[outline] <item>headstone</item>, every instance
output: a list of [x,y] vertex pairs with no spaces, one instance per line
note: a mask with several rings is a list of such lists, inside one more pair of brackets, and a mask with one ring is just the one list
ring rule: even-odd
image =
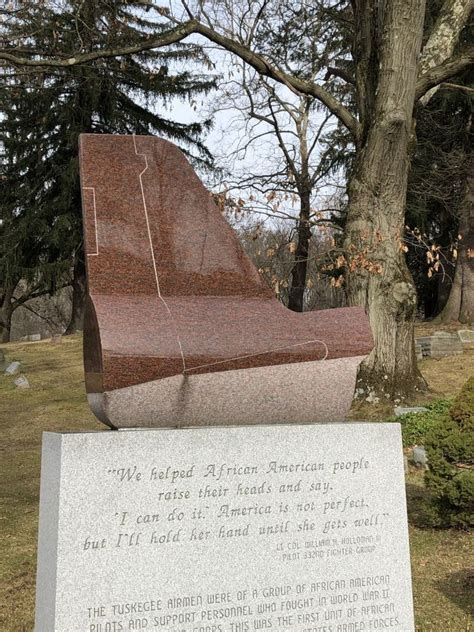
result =
[[41,339],[41,334],[29,334],[22,336],[20,339],[20,341],[27,342],[40,341]]
[[413,462],[417,467],[421,467],[428,470],[428,462],[425,448],[422,446],[416,446],[413,450]]
[[25,376],[21,375],[15,379],[14,383],[17,388],[27,389],[31,388],[28,380]]
[[51,337],[51,343],[54,344],[60,344],[62,341],[62,335],[60,334],[53,334]]
[[6,366],[6,361],[4,352],[1,348],[0,351],[0,370],[5,370]]
[[[43,443],[37,589],[36,632],[147,630],[222,632],[261,630],[338,632],[385,629],[414,632],[402,447],[399,424],[346,423],[213,428],[130,430],[92,433],[44,433]],[[372,455],[384,453],[383,465]]]
[[415,339],[415,352],[417,360],[419,361],[423,360],[423,355],[421,345],[417,339]]
[[415,346],[418,360],[424,359],[431,356],[431,337],[427,336],[423,336],[415,339]]
[[394,413],[396,417],[402,416],[406,414],[409,414],[425,412],[428,410],[426,407],[399,407],[399,406],[394,408]]
[[457,333],[452,333],[443,331],[439,331],[434,333],[431,339],[431,356],[435,358],[463,354],[463,345]]
[[463,345],[463,349],[474,349],[474,330],[465,329],[463,330],[458,330],[457,333]]
[[5,370],[6,375],[7,374],[12,375],[19,371],[21,367],[21,363],[17,361],[13,361],[15,362],[10,363]]

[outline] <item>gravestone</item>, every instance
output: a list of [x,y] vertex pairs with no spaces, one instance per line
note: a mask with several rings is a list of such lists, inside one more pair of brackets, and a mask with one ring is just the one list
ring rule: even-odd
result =
[[448,356],[463,354],[463,345],[457,333],[452,333],[444,331],[438,331],[433,333],[431,340],[431,357],[438,358]]
[[[104,632],[110,630],[248,631],[269,628],[282,631],[414,630],[401,436],[398,424],[341,424],[145,430],[96,433],[45,433],[43,448],[37,589],[36,632]],[[383,467],[373,454],[384,454]]]
[[431,336],[422,336],[424,337],[419,337],[415,339],[415,348],[418,360],[421,360],[431,356]]
[[17,361],[14,361],[7,366],[5,370],[5,373],[9,375],[13,375],[19,371],[21,367],[21,363]]
[[415,446],[413,449],[413,461],[416,466],[424,469],[428,469],[428,463],[426,451],[424,446]]
[[428,410],[426,407],[418,406],[420,407],[401,407],[399,406],[394,408],[394,412],[395,416],[402,416],[407,414],[411,414],[425,412]]
[[15,379],[14,383],[17,388],[24,389],[29,389],[30,385],[28,380],[25,375],[21,375]]
[[4,352],[1,348],[0,350],[0,370],[3,371],[5,370],[6,366],[6,361]]
[[34,342],[42,340],[41,339],[41,334],[39,333],[35,334],[31,334],[25,335],[20,338],[20,341]]
[[474,330],[465,329],[463,330],[458,330],[457,333],[463,345],[463,349],[474,349]]
[[470,343],[474,343],[474,330],[465,329],[463,330],[458,330],[458,335],[463,343],[465,342]]

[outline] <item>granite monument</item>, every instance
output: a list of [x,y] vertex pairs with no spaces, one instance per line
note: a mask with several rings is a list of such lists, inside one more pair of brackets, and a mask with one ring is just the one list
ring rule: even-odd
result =
[[161,630],[167,632],[250,632],[267,629],[294,632],[364,632],[378,630],[414,632],[404,481],[404,465],[399,424],[342,423],[352,399],[358,365],[372,347],[369,323],[362,309],[348,308],[297,314],[288,311],[272,296],[183,154],[170,142],[150,137],[86,135],[81,138],[81,173],[89,295],[84,330],[85,379],[89,402],[99,420],[119,431],[46,433],[43,438],[35,632],[123,632],[131,630]]
[[336,421],[345,417],[352,401],[358,365],[373,347],[368,319],[362,309],[354,307],[297,314],[285,308],[266,285],[183,153],[173,143],[154,137],[85,134],[80,139],[80,158],[89,300],[86,309],[84,337],[86,387],[90,404],[98,418],[112,427],[147,427]]

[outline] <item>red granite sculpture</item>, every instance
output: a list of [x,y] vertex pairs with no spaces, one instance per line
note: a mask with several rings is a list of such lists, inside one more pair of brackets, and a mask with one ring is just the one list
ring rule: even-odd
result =
[[97,417],[112,427],[139,427],[308,422],[343,419],[352,399],[358,365],[373,346],[368,320],[361,308],[345,308],[297,314],[286,309],[274,296],[244,252],[235,235],[181,151],[171,143],[154,137],[99,135],[81,135],[80,159],[88,285],[84,333],[85,378],[89,401]]

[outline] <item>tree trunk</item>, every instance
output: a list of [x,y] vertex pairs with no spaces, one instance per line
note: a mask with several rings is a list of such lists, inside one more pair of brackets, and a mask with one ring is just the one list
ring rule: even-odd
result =
[[374,349],[360,368],[356,395],[376,402],[376,398],[403,399],[427,387],[418,369],[414,347],[414,321],[416,313],[416,290],[400,246],[404,228],[407,182],[417,66],[424,15],[424,3],[417,0],[395,0],[385,4],[378,69],[371,68],[372,75],[377,74],[375,81],[375,104],[365,123],[367,132],[362,134],[362,145],[358,149],[353,172],[348,186],[349,204],[344,243],[348,267],[347,286],[349,304],[364,306],[368,313],[374,338]]
[[72,288],[73,286],[72,309],[71,318],[67,328],[64,334],[70,334],[83,329],[84,308],[86,295],[86,274],[83,254],[82,252],[77,255],[74,266]]
[[5,343],[9,342],[10,340],[12,312],[1,308],[0,311],[0,342]]
[[12,302],[13,294],[13,289],[9,288],[2,292],[1,296],[0,313],[0,342],[5,343],[10,341],[11,326],[12,316],[14,311]]
[[457,321],[471,326],[474,322],[474,153],[468,169],[464,195],[461,203],[459,233],[461,237],[459,243],[455,273],[447,302],[439,316],[434,321],[438,323],[448,323]]
[[295,253],[295,262],[292,270],[289,294],[288,308],[297,312],[302,312],[304,308],[304,293],[306,285],[306,281],[310,241],[312,236],[310,222],[310,191],[305,191],[301,194],[300,201],[300,213],[297,230],[297,245]]

